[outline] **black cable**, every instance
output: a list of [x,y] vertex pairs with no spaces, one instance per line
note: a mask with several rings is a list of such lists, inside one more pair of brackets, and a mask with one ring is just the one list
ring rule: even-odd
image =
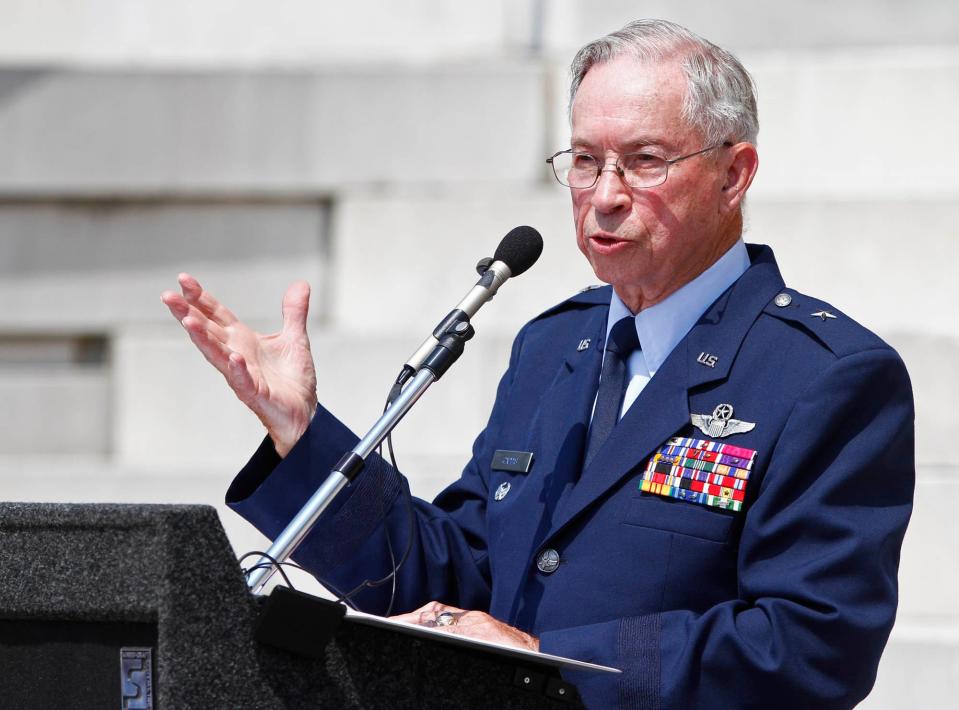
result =
[[[277,569],[283,576],[290,588],[295,590],[289,579],[283,572],[282,567],[286,566],[299,570],[308,574],[312,577],[320,584],[326,588],[342,600],[343,595],[341,591],[332,584],[328,582],[312,571],[294,562],[287,561],[279,564],[280,569]],[[257,564],[247,569],[242,570],[245,576],[256,570],[273,567],[276,561]],[[258,552],[250,552],[240,558],[240,562],[247,557],[254,555],[261,555],[273,559],[264,553]],[[354,604],[346,602],[353,610],[357,610]]]
[[[398,563],[396,562],[388,528],[386,532],[388,549],[391,560],[391,571],[385,576],[377,580],[367,579],[345,595],[340,595],[338,601],[351,603],[352,597],[367,588],[376,588],[391,580],[392,584],[390,600],[385,616],[390,616],[394,605],[396,593],[396,579],[398,572],[407,560],[412,549],[413,538],[415,530],[415,517],[411,494],[407,486],[402,486],[407,506],[408,522],[408,536],[406,548]],[[404,367],[390,391],[383,412],[388,409],[402,391],[404,382],[409,379],[404,377],[408,368]],[[386,438],[387,447],[391,465],[398,470],[390,432]],[[382,442],[378,451],[382,458]]]
[[295,590],[295,589],[285,571],[282,567],[282,563],[280,563],[268,553],[259,551],[253,551],[243,554],[238,561],[239,565],[246,559],[254,555],[265,558],[271,563],[269,564],[259,564],[249,569],[242,570],[245,577],[248,577],[255,569],[267,567],[275,567],[282,577],[289,588]]
[[391,575],[392,579],[390,603],[384,616],[390,616],[391,614],[395,598],[396,586],[396,572],[398,568],[396,562],[390,534],[388,528],[386,530],[386,540],[391,562]]
[[[313,575],[310,571],[296,563],[292,562],[283,562],[279,563],[281,566],[290,567],[307,573]],[[270,563],[260,563],[243,571],[247,572],[259,569],[268,568],[274,566]]]
[[[385,576],[376,580],[367,579],[345,595],[334,586],[315,573],[293,562],[279,562],[267,553],[258,551],[248,552],[239,558],[239,564],[247,558],[256,555],[267,559],[270,563],[260,563],[242,571],[245,577],[258,569],[273,567],[279,572],[290,589],[296,590],[282,566],[288,566],[308,573],[337,596],[337,602],[345,603],[355,610],[360,610],[351,599],[363,589],[380,587],[388,581],[392,582],[390,601],[385,616],[390,616],[395,602],[397,587],[397,573],[408,559],[411,552],[415,527],[415,517],[412,499],[408,486],[403,486],[403,492],[406,503],[408,519],[408,538],[406,547],[399,561],[396,561],[391,539],[388,528],[386,530],[387,546],[390,557],[391,571]],[[405,384],[410,378],[410,368],[405,366],[391,388],[383,412],[387,410],[403,390]],[[391,466],[398,471],[391,432],[385,437]],[[378,449],[379,456],[383,457],[382,442]]]

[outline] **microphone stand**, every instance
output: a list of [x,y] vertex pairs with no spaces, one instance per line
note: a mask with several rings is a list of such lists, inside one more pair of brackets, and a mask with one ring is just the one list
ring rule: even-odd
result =
[[[255,569],[249,576],[247,582],[252,593],[259,594],[280,565],[291,556],[335,497],[363,470],[366,458],[380,446],[382,442],[433,382],[438,380],[463,352],[466,343],[475,333],[465,312],[457,309],[441,322],[434,335],[438,341],[413,378],[355,447],[338,461],[328,477],[275,540],[267,552],[267,560],[273,559],[269,565]],[[401,383],[407,380],[412,370],[407,364],[397,381]]]

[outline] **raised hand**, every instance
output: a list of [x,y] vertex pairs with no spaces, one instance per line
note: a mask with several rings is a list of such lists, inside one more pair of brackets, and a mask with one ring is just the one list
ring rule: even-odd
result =
[[283,326],[280,332],[272,334],[257,333],[245,325],[227,308],[220,303],[191,276],[184,273],[177,278],[182,294],[166,290],[160,298],[186,330],[193,342],[208,361],[223,375],[238,398],[254,412],[266,428],[279,455],[285,457],[306,429],[316,409],[316,375],[306,328],[310,291],[309,285],[302,281],[291,283],[284,296],[282,306]]

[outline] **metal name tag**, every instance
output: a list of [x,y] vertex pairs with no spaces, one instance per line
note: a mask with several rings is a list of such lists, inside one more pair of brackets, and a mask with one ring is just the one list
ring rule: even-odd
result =
[[504,450],[496,450],[493,457],[491,466],[492,470],[527,473],[531,467],[533,456],[533,452],[524,452]]
[[152,649],[148,647],[122,647],[120,651],[121,679],[121,710],[153,710],[152,659]]

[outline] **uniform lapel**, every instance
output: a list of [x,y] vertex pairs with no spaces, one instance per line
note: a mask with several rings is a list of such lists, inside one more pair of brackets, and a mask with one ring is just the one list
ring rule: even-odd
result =
[[[687,369],[687,381],[690,389],[718,380],[726,379],[746,335],[761,312],[785,286],[770,247],[758,245],[747,245],[752,265],[734,285],[710,306],[684,340],[687,346],[685,362]],[[700,359],[707,360],[713,355],[715,364],[711,367],[702,363]]]
[[654,376],[583,472],[578,483],[555,516],[549,537],[556,533],[636,466],[648,457],[653,450],[689,420],[687,389],[688,370],[685,366],[686,342],[682,341]]
[[[644,464],[656,449],[690,421],[689,389],[725,378],[749,329],[762,310],[784,286],[770,248],[750,246],[751,266],[737,282],[710,306],[698,322],[672,352],[613,431],[554,516],[548,537],[552,537],[634,469]],[[705,366],[697,361],[701,351],[717,356],[715,367]]]
[[534,436],[537,459],[534,468],[544,479],[539,483],[538,496],[544,513],[533,539],[539,540],[552,525],[552,518],[559,500],[564,497],[569,487],[578,478],[592,406],[600,374],[607,308],[591,309],[581,331],[590,341],[589,347],[579,352],[573,343],[558,371],[553,383],[540,401],[537,421],[533,424],[539,436]]
[[[515,580],[518,585],[528,571],[529,557],[535,553],[537,546],[553,525],[553,518],[558,504],[576,478],[579,471],[592,404],[599,378],[603,348],[603,339],[608,308],[590,308],[576,329],[570,342],[561,343],[566,352],[551,384],[539,400],[535,417],[531,423],[530,449],[534,454],[534,462],[526,483],[513,503],[526,513],[511,518],[509,534],[515,553],[501,559],[499,574],[503,580]],[[589,338],[589,347],[577,350],[577,343]]]

